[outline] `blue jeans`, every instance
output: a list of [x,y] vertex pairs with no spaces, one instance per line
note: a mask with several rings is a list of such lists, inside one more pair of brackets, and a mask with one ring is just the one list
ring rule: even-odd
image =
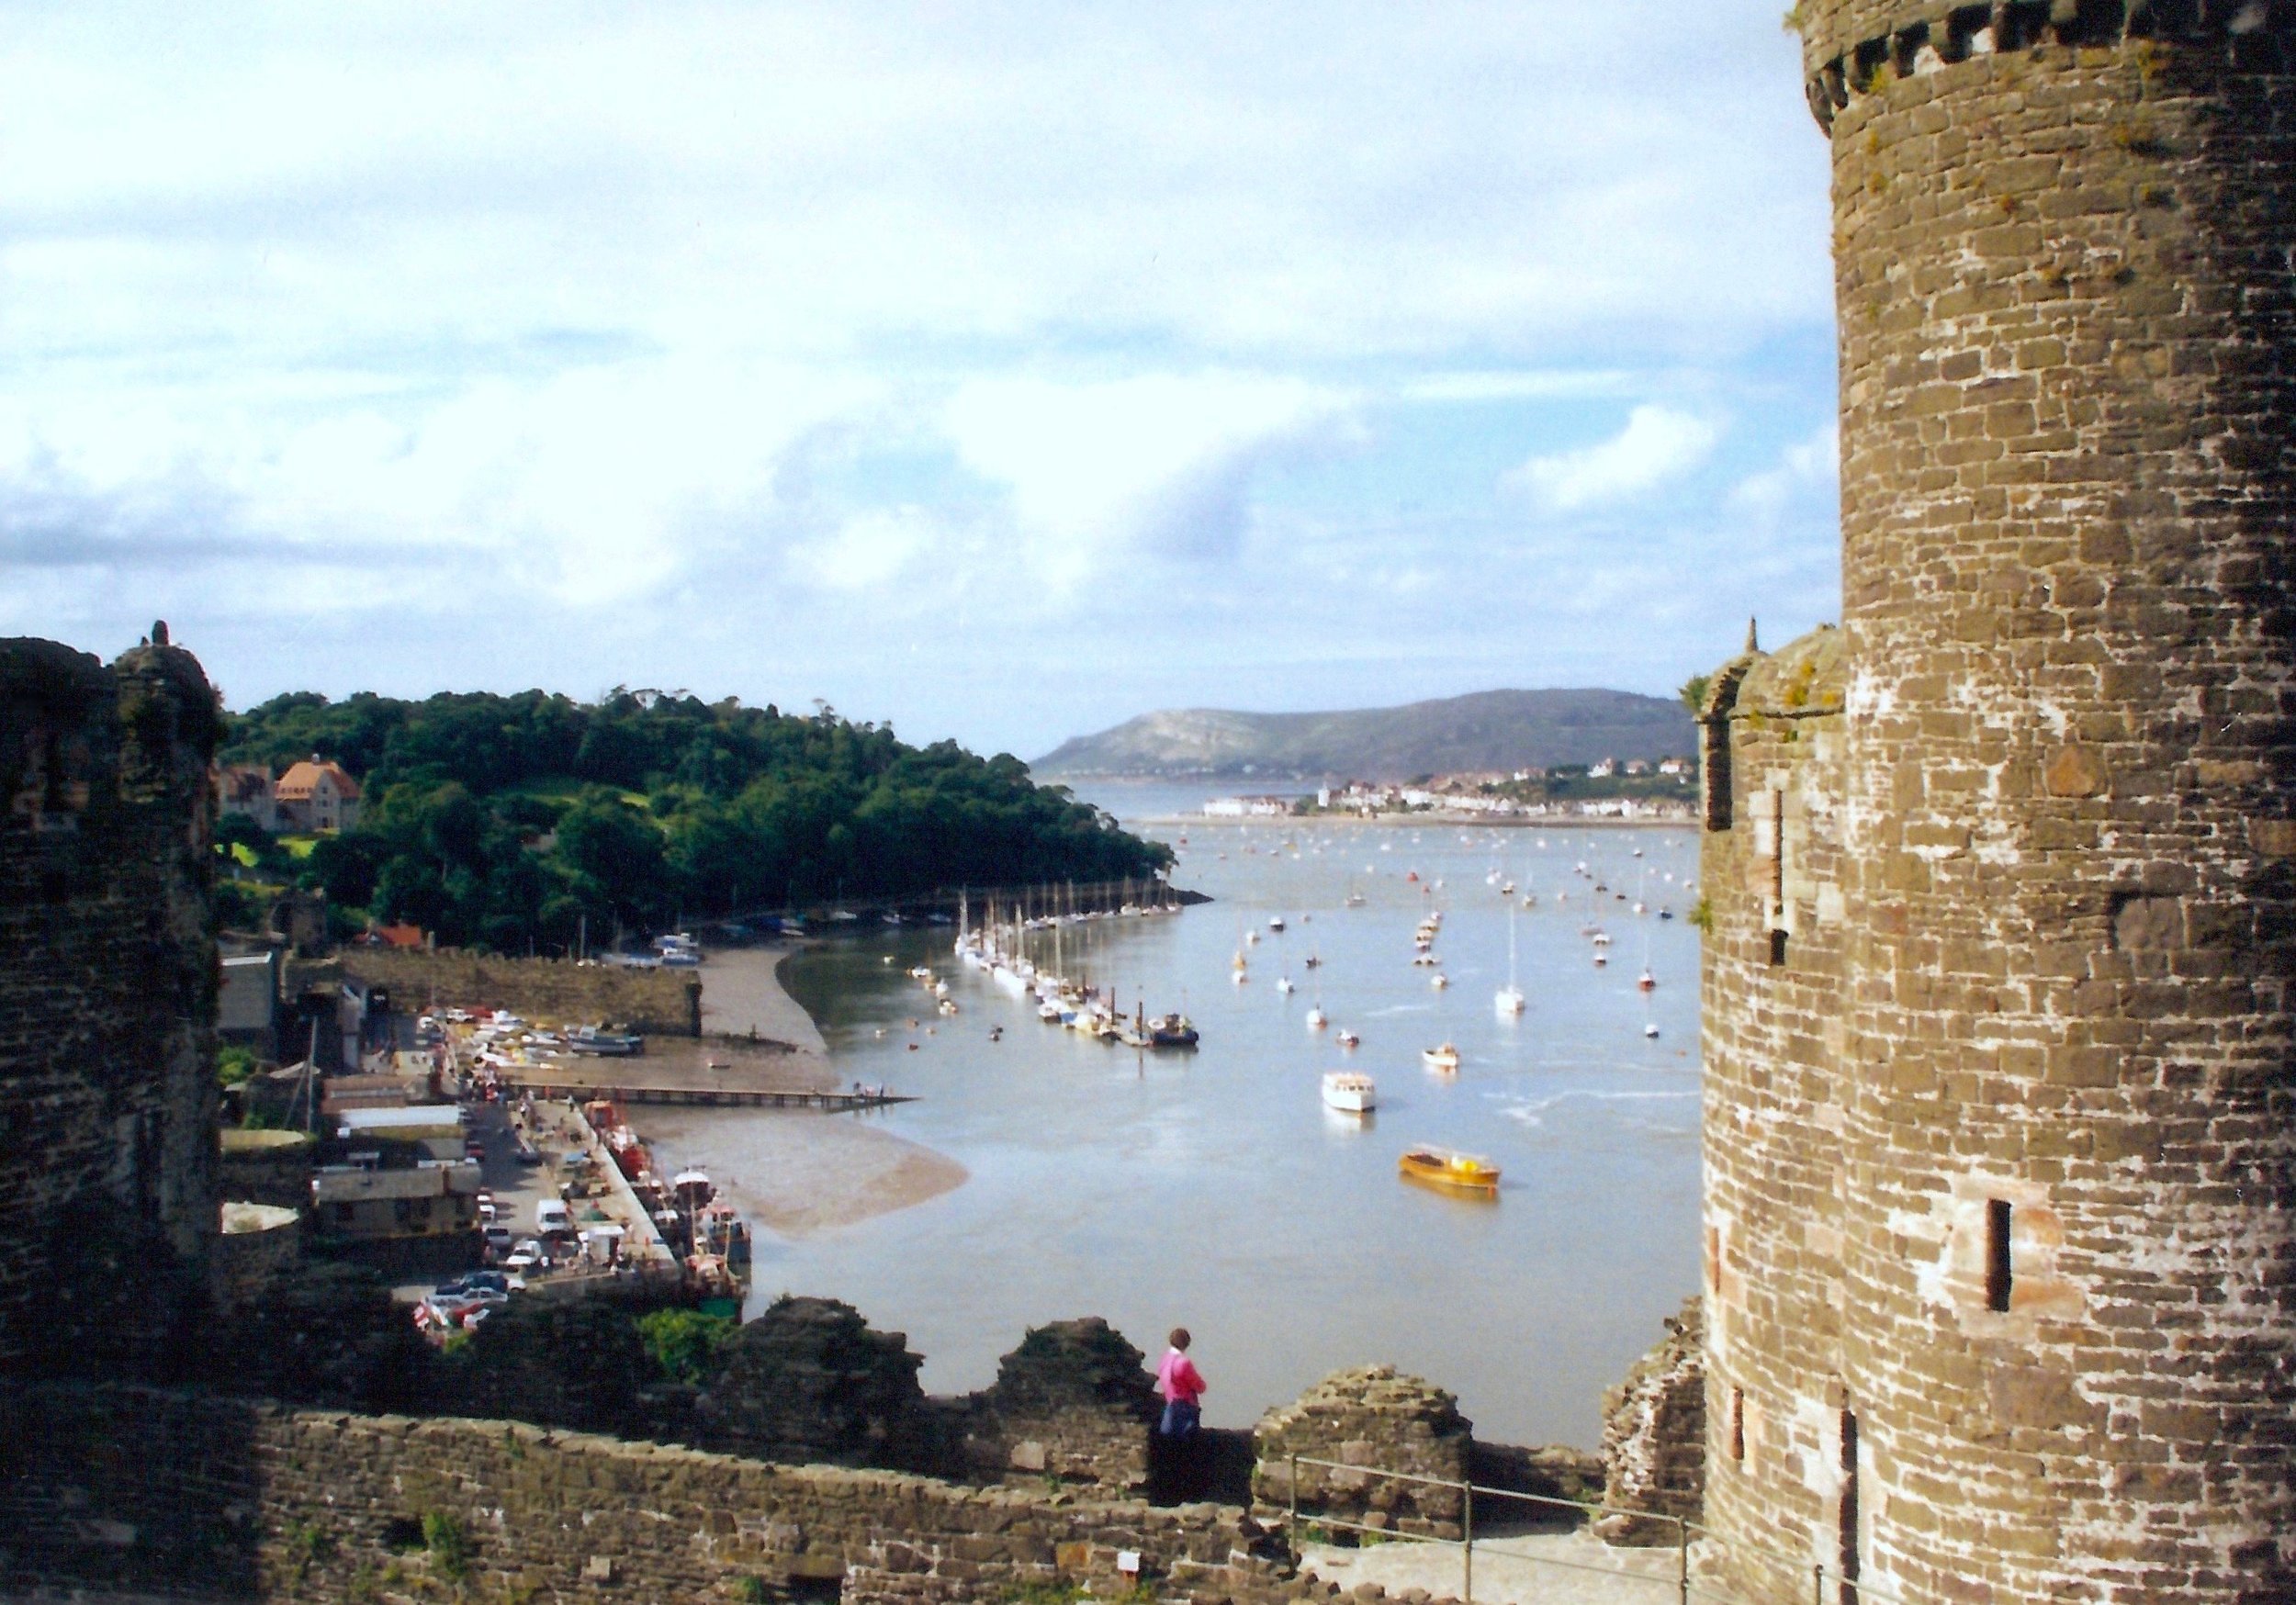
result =
[[1196,1433],[1200,1419],[1200,1407],[1193,1402],[1173,1400],[1165,1404],[1158,1430],[1161,1435],[1177,1441],[1185,1441]]

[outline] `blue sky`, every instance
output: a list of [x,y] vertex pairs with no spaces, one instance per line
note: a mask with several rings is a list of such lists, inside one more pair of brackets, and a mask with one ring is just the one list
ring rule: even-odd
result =
[[1510,686],[1601,684],[1662,693],[1734,650],[1752,612],[1773,642],[1835,615],[1839,600],[1826,164],[1775,0],[1520,0],[1514,5],[1266,5],[78,6],[0,13],[0,634],[49,634],[110,656],[164,616],[240,707],[283,690],[667,687],[840,712],[1023,757],[1156,706],[1328,709]]

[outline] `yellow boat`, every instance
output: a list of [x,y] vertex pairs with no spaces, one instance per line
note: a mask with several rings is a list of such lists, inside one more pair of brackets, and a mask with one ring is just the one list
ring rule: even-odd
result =
[[1404,1177],[1452,1189],[1496,1197],[1501,1173],[1500,1168],[1482,1158],[1429,1145],[1420,1145],[1406,1151],[1399,1161],[1399,1172]]

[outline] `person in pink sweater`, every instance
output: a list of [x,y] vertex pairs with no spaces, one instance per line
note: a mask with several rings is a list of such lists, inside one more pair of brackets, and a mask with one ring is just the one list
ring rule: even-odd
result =
[[1208,1390],[1204,1380],[1186,1352],[1191,1342],[1190,1333],[1184,1328],[1176,1328],[1169,1336],[1170,1345],[1159,1366],[1155,1390],[1166,1400],[1158,1430],[1163,1436],[1178,1442],[1192,1438],[1200,1421],[1199,1397]]

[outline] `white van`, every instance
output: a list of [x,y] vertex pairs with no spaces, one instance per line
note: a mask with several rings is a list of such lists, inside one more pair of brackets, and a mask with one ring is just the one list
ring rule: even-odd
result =
[[571,1229],[570,1215],[567,1203],[555,1199],[541,1199],[535,1205],[535,1217],[537,1231],[546,1235],[555,1232],[564,1232]]

